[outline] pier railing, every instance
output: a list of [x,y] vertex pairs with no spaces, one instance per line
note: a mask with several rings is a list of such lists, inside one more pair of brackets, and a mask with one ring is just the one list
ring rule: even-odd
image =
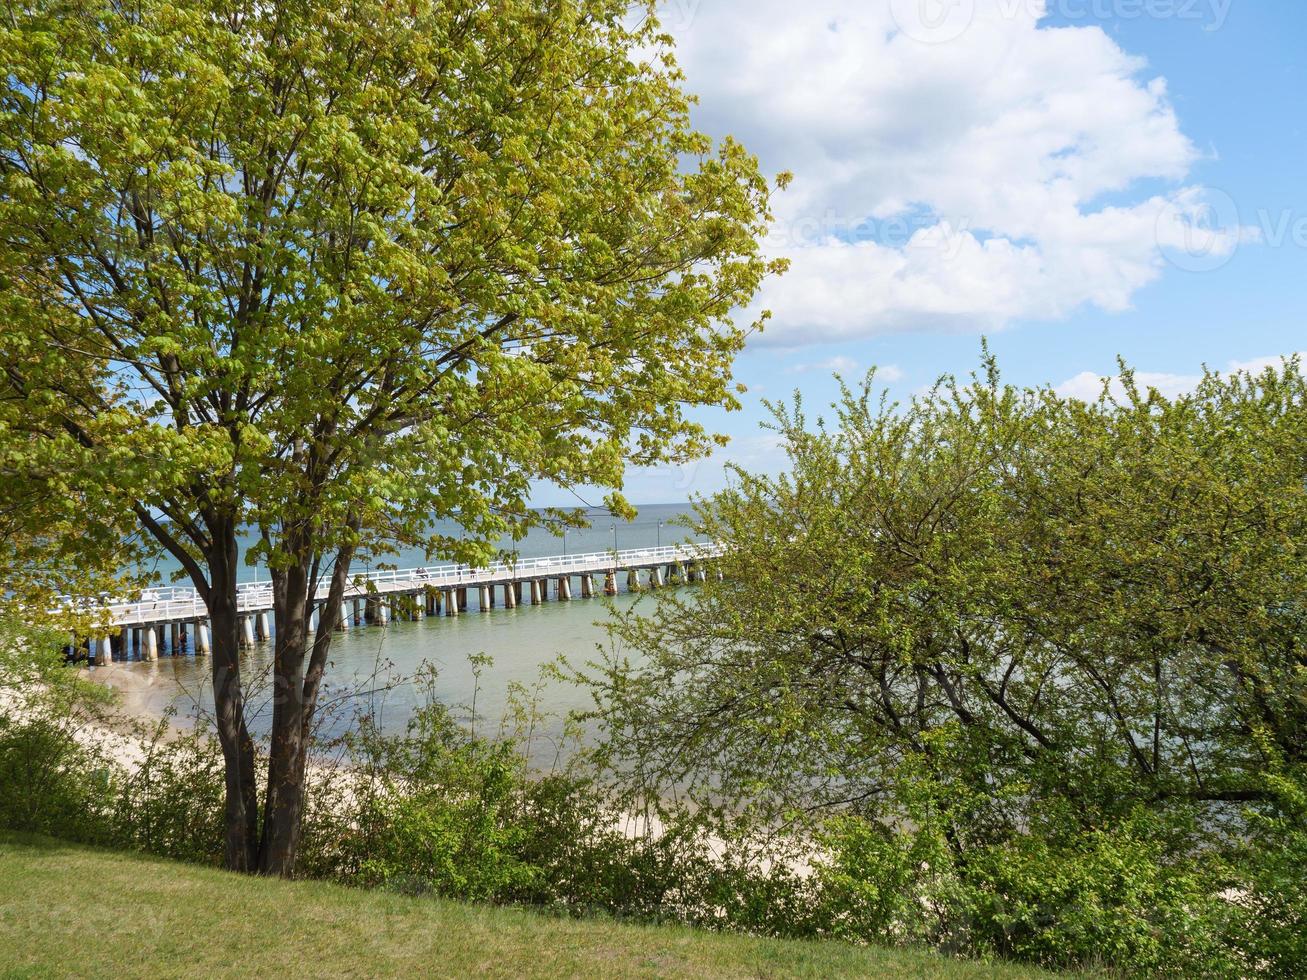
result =
[[[370,595],[389,595],[433,589],[437,590],[588,574],[627,571],[709,559],[721,555],[722,547],[714,542],[691,542],[676,545],[519,559],[512,562],[496,562],[484,568],[453,564],[364,572],[351,577],[344,596],[349,599]],[[65,597],[64,603],[86,609],[107,610],[115,626],[134,626],[148,623],[175,622],[207,617],[207,610],[196,589],[178,585],[143,590],[138,598],[102,597],[95,599]],[[257,613],[273,609],[273,592],[271,582],[243,582],[237,586],[239,614]],[[326,599],[329,587],[324,583],[314,597],[319,601]]]

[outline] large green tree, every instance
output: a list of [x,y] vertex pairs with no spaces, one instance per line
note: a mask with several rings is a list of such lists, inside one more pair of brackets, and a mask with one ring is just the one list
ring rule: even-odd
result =
[[1307,768],[1307,379],[1296,361],[1256,377],[1207,375],[1193,392],[1173,399],[1136,387],[1129,372],[1092,404],[1001,384],[993,365],[966,385],[948,381],[903,406],[876,399],[872,386],[846,393],[828,427],[810,423],[798,406],[778,409],[778,437],[789,467],[781,476],[740,473],[734,488],[703,504],[702,531],[727,544],[723,577],[688,595],[666,595],[653,615],[631,615],[617,632],[639,659],[614,658],[603,676],[613,765],[631,781],[698,788],[704,799],[763,805],[771,817],[811,808],[901,819],[901,804],[924,783],[986,805],[961,817],[953,840],[1028,827],[1033,804],[1067,799],[1087,827],[1137,806],[1198,811],[1212,828],[1276,794],[1264,773]]
[[[291,872],[299,834],[306,742],[352,561],[403,543],[471,561],[488,557],[490,542],[540,519],[526,508],[532,480],[609,487],[617,509],[625,467],[700,456],[715,440],[685,414],[687,405],[735,406],[729,366],[747,331],[730,320],[771,269],[756,245],[767,218],[768,187],[748,153],[728,139],[716,146],[691,128],[681,79],[649,4],[607,0],[278,0],[272,3],[222,0],[34,0],[0,10],[0,272],[7,499],[39,477],[45,490],[87,494],[86,520],[108,541],[124,515],[182,566],[210,610],[217,723],[227,765],[227,860],[231,868]],[[266,794],[260,806],[237,647],[238,531],[256,527],[275,590],[275,697]],[[463,541],[439,535],[435,520],[452,517],[469,532]],[[323,587],[331,594],[311,634],[311,599]]]

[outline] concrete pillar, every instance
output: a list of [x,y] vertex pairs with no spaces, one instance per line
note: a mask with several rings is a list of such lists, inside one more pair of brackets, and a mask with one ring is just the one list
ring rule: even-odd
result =
[[426,612],[426,598],[424,594],[416,594],[410,597],[413,619],[416,621],[421,621],[425,618]]
[[107,665],[113,663],[111,638],[107,635],[93,640],[93,662],[97,665]]
[[454,590],[450,589],[443,592],[443,600],[445,604],[445,615],[448,617],[456,617],[459,612],[459,606],[456,595]]
[[142,633],[141,628],[137,627],[130,630],[131,636],[131,648],[137,655],[139,659],[143,655],[143,650]]
[[351,605],[347,602],[342,602],[339,611],[339,619],[335,628],[337,632],[342,632],[348,630],[351,626]]
[[439,612],[437,599],[438,593],[428,588],[423,595],[426,615],[435,615]]
[[484,585],[479,587],[478,594],[479,611],[483,613],[490,613],[491,605],[491,589]]
[[627,585],[628,591],[633,593],[641,591],[642,587],[640,581],[638,570],[632,569],[628,571],[627,580]]
[[593,578],[588,574],[581,575],[581,598],[585,599],[593,597]]
[[487,609],[493,609],[495,606],[495,590],[492,584],[482,587],[485,589],[487,604]]
[[247,615],[241,617],[240,634],[240,646],[247,649],[253,647],[255,642],[254,617]]
[[516,583],[510,582],[503,585],[504,605],[506,609],[515,609],[517,605],[517,588]]
[[350,620],[350,625],[365,623],[364,612],[365,600],[356,597],[352,602],[352,610]]
[[459,612],[467,612],[469,608],[468,597],[468,589],[465,587],[460,587],[456,592],[458,607]]
[[142,650],[142,659],[148,661],[157,661],[158,657],[158,632],[152,627],[147,627],[142,631],[142,635],[144,642]]
[[390,619],[391,609],[388,601],[383,599],[376,602],[375,622],[383,627],[388,626]]
[[614,596],[618,594],[617,576],[615,571],[610,571],[605,574],[605,583],[604,590],[606,595],[610,596]]
[[211,639],[209,626],[207,620],[197,620],[195,631],[196,636],[195,651],[197,656],[208,656],[211,652]]
[[265,641],[271,638],[271,633],[268,613],[261,612],[257,615],[256,626],[256,638],[261,641]]
[[117,650],[115,651],[119,659],[125,661],[130,660],[131,646],[131,636],[132,630],[128,627],[122,627],[117,638]]
[[559,578],[558,583],[558,596],[561,601],[570,601],[572,597],[571,590],[571,576],[564,576]]

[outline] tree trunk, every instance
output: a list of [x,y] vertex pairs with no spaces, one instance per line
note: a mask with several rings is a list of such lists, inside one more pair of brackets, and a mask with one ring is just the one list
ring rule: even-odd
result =
[[308,744],[323,672],[340,613],[354,548],[345,547],[336,554],[331,583],[310,648],[309,619],[318,583],[312,570],[317,563],[303,562],[274,574],[274,609],[276,636],[274,675],[274,707],[267,793],[258,868],[262,874],[288,877],[294,874],[301,837]]
[[309,572],[305,565],[274,572],[275,659],[273,677],[274,693],[268,781],[262,838],[259,856],[259,870],[262,874],[285,876],[292,875],[297,855],[303,806],[306,746],[310,718],[306,717],[303,685],[304,661],[307,654]]
[[210,527],[215,545],[208,558],[212,580],[207,604],[212,627],[212,675],[218,735],[225,761],[225,864],[231,871],[252,872],[256,867],[258,832],[258,808],[254,745],[246,726],[244,694],[240,670],[236,578],[237,549],[234,524],[218,521]]

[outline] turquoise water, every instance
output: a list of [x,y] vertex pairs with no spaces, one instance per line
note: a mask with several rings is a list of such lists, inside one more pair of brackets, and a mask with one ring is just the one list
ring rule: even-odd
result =
[[[564,655],[578,667],[610,643],[604,624],[613,613],[653,601],[648,594],[558,602],[554,598],[542,605],[476,612],[473,589],[473,610],[454,618],[430,617],[418,622],[393,621],[386,627],[360,627],[335,635],[324,695],[323,735],[336,734],[350,723],[353,709],[363,704],[376,710],[386,730],[402,729],[421,693],[410,680],[425,662],[438,669],[437,696],[467,718],[474,698],[479,727],[496,728],[506,711],[511,684],[535,685],[545,665]],[[172,707],[183,720],[211,715],[213,703],[208,659],[164,655],[156,662],[136,661],[89,669],[91,676],[120,690],[130,710],[157,715]],[[686,510],[684,505],[644,506],[635,522],[617,522],[617,547],[622,549],[671,544],[689,537],[686,529],[669,524]],[[532,753],[539,764],[548,765],[561,729],[560,716],[592,706],[585,690],[551,679],[540,684],[540,707],[555,717],[541,728]],[[272,658],[271,644],[261,643],[243,656],[242,669],[250,688],[250,723],[256,734],[266,732],[271,714],[266,681]],[[603,551],[613,547],[612,518],[596,514],[593,529],[568,532],[566,546],[569,554]],[[516,545],[524,558],[564,553],[562,539],[538,531]],[[425,564],[421,554],[396,558],[399,568]],[[476,670],[468,657],[484,654],[490,661]]]

